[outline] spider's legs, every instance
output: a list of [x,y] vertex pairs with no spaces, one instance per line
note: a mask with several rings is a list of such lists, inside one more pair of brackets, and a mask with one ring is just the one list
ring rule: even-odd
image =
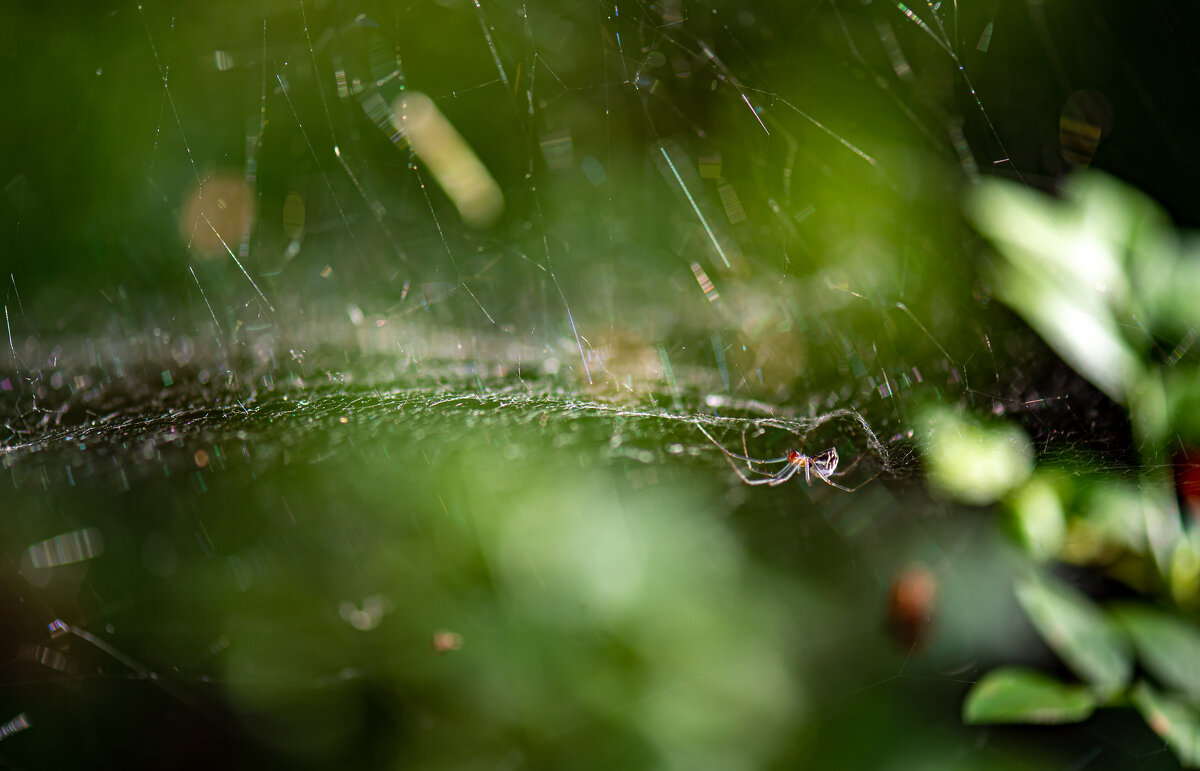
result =
[[853,487],[846,487],[831,480],[829,476],[814,468],[814,472],[817,477],[827,484],[838,489],[848,492],[854,492],[856,491],[879,476],[878,473],[861,482]]
[[[757,473],[765,473],[752,468],[752,464],[769,464],[786,462],[788,459],[786,455],[778,458],[762,459],[754,458],[749,456],[748,452],[744,455],[739,455],[731,452],[718,442],[704,427],[697,423],[696,426],[709,440],[713,444],[726,455],[731,458],[744,461],[751,466],[751,470]],[[745,450],[745,437],[743,433],[743,442]]]
[[748,450],[746,434],[748,427],[743,429],[742,433],[743,447],[744,455],[740,456],[730,453],[725,449],[726,453],[740,460],[746,461],[749,466],[756,463],[761,464],[768,464],[784,462],[788,459],[786,455],[778,458],[766,459],[757,459],[750,456]]
[[798,471],[800,467],[799,464],[794,464],[790,463],[767,482],[771,486],[776,486],[784,484],[792,478]]
[[[750,486],[767,485],[775,486],[787,481],[798,470],[798,466],[787,462],[787,457],[766,460],[750,458],[748,454],[744,457],[730,452],[712,437],[704,427],[697,423],[696,427],[723,453],[727,462],[743,482]],[[788,464],[772,474],[754,468],[753,464],[765,464],[783,462]],[[745,461],[747,466],[745,471],[735,463],[735,459]],[[746,473],[763,474],[761,478],[753,478]]]
[[830,476],[838,475],[839,476],[848,472],[854,468],[868,453],[867,452],[863,452],[851,463],[839,471],[832,472],[828,475]]
[[725,457],[730,466],[744,483],[751,486],[766,485],[774,486],[780,484],[790,478],[791,474],[795,472],[795,466],[790,466],[783,469],[775,475],[756,478],[750,478],[746,474],[738,465],[733,462],[732,457]]
[[[752,486],[768,485],[777,486],[784,484],[794,477],[803,466],[806,483],[810,484],[814,476],[830,486],[851,493],[878,477],[879,472],[853,487],[847,487],[833,481],[832,477],[842,475],[855,468],[867,453],[862,453],[852,463],[838,471],[836,447],[814,457],[800,455],[795,461],[791,455],[770,459],[759,459],[751,457],[748,450],[747,429],[743,430],[742,439],[744,456],[731,452],[722,445],[700,424],[696,422],[697,427],[705,437],[723,453],[728,464],[745,484]],[[755,468],[755,465],[779,464],[786,464],[773,473]],[[745,462],[744,471],[735,461]],[[761,477],[752,477],[751,474],[761,474]]]

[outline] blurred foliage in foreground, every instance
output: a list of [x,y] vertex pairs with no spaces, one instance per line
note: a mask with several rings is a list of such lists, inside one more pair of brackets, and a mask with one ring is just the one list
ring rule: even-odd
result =
[[[724,440],[740,438],[746,417],[701,418],[587,402],[569,395],[498,389],[490,392],[299,392],[196,413],[159,411],[62,432],[42,446],[5,455],[11,516],[0,520],[0,541],[24,548],[5,562],[6,697],[31,726],[3,746],[5,762],[62,766],[185,757],[204,767],[386,767],[659,769],[945,767],[968,755],[972,768],[1007,769],[1015,756],[1034,767],[1059,768],[1079,750],[1030,746],[957,728],[952,719],[929,722],[927,705],[949,717],[975,657],[1013,655],[1030,640],[1003,588],[1013,572],[1013,554],[977,516],[955,516],[919,497],[905,502],[879,483],[850,495],[823,484],[747,489],[692,421],[701,419]],[[938,589],[936,635],[897,647],[882,629],[887,583],[916,561]],[[815,443],[851,444],[830,422],[808,436]],[[756,451],[773,437],[751,435]],[[880,741],[861,742],[865,725]]]
[[1072,685],[1018,666],[996,669],[975,685],[964,706],[964,718],[971,723],[1061,723],[1085,720],[1097,707],[1133,704],[1187,766],[1200,766],[1200,533],[1183,523],[1200,509],[1195,447],[1199,440],[1200,380],[1194,367],[1176,367],[1200,330],[1200,259],[1194,238],[1176,233],[1160,210],[1139,193],[1094,172],[1072,180],[1057,200],[1007,182],[987,181],[974,192],[969,207],[977,226],[999,247],[994,276],[997,293],[1085,377],[1128,409],[1141,465],[1134,469],[1097,469],[1096,464],[1042,463],[1034,470],[1030,444],[1018,427],[1002,424],[985,428],[943,406],[930,409],[926,449],[932,483],[956,498],[976,504],[1002,500],[1012,532],[1034,558],[1096,568],[1128,587],[1138,599],[1100,606],[1071,586],[1037,571],[1016,581],[1017,598],[1036,629],[1083,685]]

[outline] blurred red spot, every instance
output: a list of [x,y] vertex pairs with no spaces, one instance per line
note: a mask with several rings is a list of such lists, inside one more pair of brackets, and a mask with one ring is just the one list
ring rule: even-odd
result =
[[894,580],[889,590],[887,602],[886,631],[896,644],[907,651],[922,648],[927,641],[929,628],[932,622],[936,605],[937,583],[933,573],[925,565],[917,564],[901,572]]
[[1175,458],[1175,469],[1176,489],[1186,509],[1196,521],[1200,521],[1200,450],[1192,446],[1186,446]]
[[186,244],[190,244],[194,254],[201,257],[218,257],[232,251],[236,252],[255,215],[255,194],[238,171],[226,170],[211,175],[190,190],[185,200],[180,225],[181,236]]
[[454,650],[458,650],[462,648],[463,642],[461,635],[447,630],[440,630],[434,633],[432,640],[432,646],[434,651],[439,654],[444,654]]

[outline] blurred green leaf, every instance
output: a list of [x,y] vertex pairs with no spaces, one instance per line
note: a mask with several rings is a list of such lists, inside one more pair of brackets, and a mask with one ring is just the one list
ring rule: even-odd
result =
[[922,444],[928,464],[931,485],[948,496],[970,504],[985,505],[993,502],[1025,481],[1032,472],[1032,445],[1021,429],[1011,424],[982,426],[944,406],[934,406],[925,411],[921,418],[929,425]]
[[1195,530],[1191,531],[1177,542],[1170,562],[1169,581],[1172,596],[1178,604],[1185,605],[1194,602],[1200,592],[1200,544],[1197,543],[1198,535]]
[[1161,369],[1151,369],[1146,371],[1132,384],[1128,394],[1128,407],[1135,439],[1138,443],[1143,462],[1157,466],[1168,461],[1166,457],[1161,454],[1169,433],[1170,408]]
[[1200,629],[1194,624],[1157,609],[1144,605],[1123,605],[1112,609],[1111,613],[1127,630],[1136,647],[1139,659],[1146,669],[1165,685],[1183,691],[1193,698],[1200,699]]
[[1112,398],[1123,403],[1128,389],[1139,380],[1142,368],[1137,356],[1121,334],[1121,325],[1128,312],[1130,290],[1121,257],[1125,250],[1129,225],[1128,197],[1119,186],[1102,177],[1090,175],[1073,184],[1068,202],[1057,201],[1011,182],[987,180],[977,186],[966,208],[977,227],[995,243],[1006,261],[997,268],[996,282],[999,296],[1025,318],[1063,358]]
[[1012,723],[1028,723],[1051,724],[1079,722],[1088,718],[1097,705],[1096,697],[1085,687],[1065,684],[1037,671],[1018,667],[1003,667],[986,674],[972,689],[965,700],[962,719],[969,724]]
[[996,242],[1012,266],[1032,277],[1039,276],[1064,288],[1084,283],[1088,292],[1105,291],[1122,300],[1128,291],[1119,252],[1114,248],[1120,233],[1107,232],[1104,226],[1125,218],[1122,202],[1101,203],[1094,194],[1095,184],[1087,177],[1078,177],[1071,189],[1076,194],[1064,199],[1056,199],[1019,184],[996,178],[983,179],[967,203],[967,210],[977,227]]
[[1130,652],[1123,636],[1088,598],[1059,582],[1036,576],[1017,582],[1016,595],[1021,605],[1045,641],[1075,673],[1094,686],[1095,690],[1103,696],[1110,697],[1122,689],[1131,677],[1132,665]]
[[[1168,419],[1172,428],[1194,443],[1200,440],[1200,370],[1189,367],[1169,370],[1163,373],[1164,389],[1167,399]],[[1200,297],[1200,291],[1195,295]]]
[[1028,551],[1040,560],[1055,556],[1059,551],[1067,533],[1066,519],[1061,500],[1051,481],[1042,476],[1032,480],[1017,491],[1012,499],[1011,508],[1018,535]]
[[1182,522],[1171,481],[1161,465],[1156,469],[1149,469],[1135,484],[1114,479],[1102,480],[1091,489],[1080,508],[1083,521],[1094,527],[1107,546],[1119,547],[1135,554],[1152,557],[1153,571],[1164,577],[1168,572],[1175,545],[1183,535]]
[[997,278],[997,293],[1032,326],[1060,356],[1113,400],[1124,403],[1128,384],[1136,382],[1141,373],[1140,364],[1121,338],[1117,325],[1098,298],[1089,298],[1087,292],[1074,293],[1039,280],[1025,282],[1009,273]]
[[1142,492],[1136,485],[1112,478],[1106,478],[1099,481],[1089,492],[1081,508],[1082,517],[1097,529],[1104,539],[1135,553],[1143,553],[1147,547],[1147,538],[1142,509],[1144,504]]
[[1177,699],[1168,697],[1158,693],[1146,683],[1140,681],[1131,692],[1131,699],[1151,729],[1165,740],[1186,767],[1200,767],[1200,717],[1195,710]]

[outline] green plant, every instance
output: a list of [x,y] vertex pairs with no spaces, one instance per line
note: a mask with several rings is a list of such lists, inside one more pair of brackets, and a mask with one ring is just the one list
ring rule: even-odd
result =
[[[1056,199],[1004,181],[985,181],[969,196],[968,211],[978,229],[998,247],[991,277],[997,297],[1017,312],[1073,368],[1128,411],[1139,462],[1134,470],[1109,468],[1084,475],[1062,463],[1040,462],[1034,467],[1029,442],[1013,425],[982,426],[946,407],[930,408],[924,447],[934,488],[974,505],[1000,502],[1014,536],[1034,559],[1029,574],[1016,582],[1016,597],[1038,633],[1081,683],[1073,684],[1021,667],[1002,667],[987,674],[970,691],[962,712],[967,723],[1065,723],[1085,720],[1099,707],[1133,705],[1186,765],[1200,767],[1200,628],[1194,617],[1200,606],[1200,541],[1194,528],[1185,528],[1172,474],[1172,449],[1199,441],[1200,378],[1189,350],[1200,320],[1200,255],[1149,199],[1109,178],[1092,172],[1073,178]],[[1143,600],[1103,606],[1047,574],[1038,564],[1049,559],[1091,566],[1133,587]]]

